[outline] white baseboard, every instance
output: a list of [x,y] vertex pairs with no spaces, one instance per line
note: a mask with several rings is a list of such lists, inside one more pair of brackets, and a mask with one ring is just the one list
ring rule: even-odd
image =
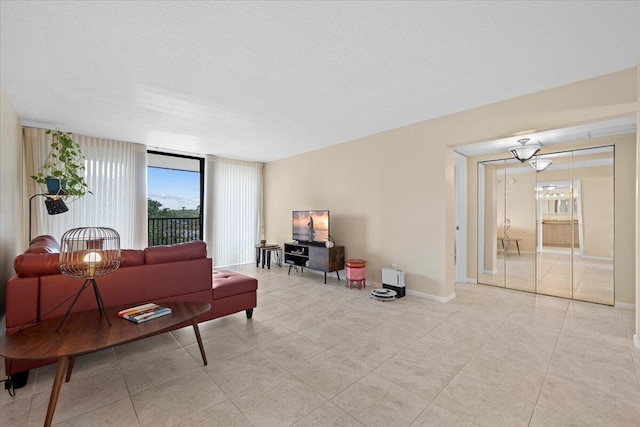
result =
[[635,304],[633,304],[618,302],[617,301],[614,303],[614,307],[617,308],[632,310],[635,310]]
[[498,270],[496,269],[497,270],[488,271],[490,270],[486,270],[485,269],[484,274],[488,274],[493,275],[497,274]]
[[[444,303],[448,302],[452,300],[456,297],[456,294],[454,293],[446,297],[442,297],[435,295],[416,291],[410,290],[407,286],[406,291],[406,295],[408,295]],[[365,284],[373,289],[378,288],[383,288],[381,283],[367,281]]]
[[459,283],[474,284],[478,284],[478,283],[477,279],[470,278],[466,278],[464,279],[456,282]]
[[405,294],[421,298],[432,300],[443,303],[446,303],[454,299],[456,296],[455,292],[445,297],[443,297],[431,294],[415,291],[407,289]]
[[635,348],[636,348],[640,349],[640,336],[638,334],[634,334],[633,339]]
[[605,257],[591,256],[583,255],[582,258],[587,259],[605,261],[612,262],[614,261],[613,258]]

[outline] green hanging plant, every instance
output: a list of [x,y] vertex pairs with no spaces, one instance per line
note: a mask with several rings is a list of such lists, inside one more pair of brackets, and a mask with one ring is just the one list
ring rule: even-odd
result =
[[51,194],[66,195],[74,196],[79,198],[85,196],[87,193],[94,194],[88,190],[88,186],[83,176],[85,165],[85,158],[82,154],[79,144],[73,141],[70,132],[63,132],[56,129],[55,131],[47,130],[45,133],[52,136],[52,140],[49,153],[45,161],[41,166],[36,174],[30,176],[36,183],[47,186],[46,192]]

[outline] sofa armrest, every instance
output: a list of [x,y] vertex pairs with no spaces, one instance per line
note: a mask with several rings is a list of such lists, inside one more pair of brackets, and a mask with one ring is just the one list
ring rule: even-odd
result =
[[60,274],[59,261],[59,254],[53,253],[24,253],[16,257],[14,261],[14,270],[19,277],[35,277]]
[[14,274],[7,282],[6,295],[6,328],[8,329],[35,322],[38,318],[39,283],[40,284],[39,277],[31,277],[21,278]]

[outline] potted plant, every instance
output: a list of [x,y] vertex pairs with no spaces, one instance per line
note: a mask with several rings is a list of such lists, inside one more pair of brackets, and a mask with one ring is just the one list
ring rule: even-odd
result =
[[49,153],[45,161],[41,166],[36,174],[30,177],[38,184],[47,185],[47,193],[52,194],[82,197],[87,193],[93,194],[88,189],[87,183],[81,174],[85,167],[85,158],[82,154],[79,144],[73,141],[69,132],[47,130],[46,134],[52,136],[52,140]]

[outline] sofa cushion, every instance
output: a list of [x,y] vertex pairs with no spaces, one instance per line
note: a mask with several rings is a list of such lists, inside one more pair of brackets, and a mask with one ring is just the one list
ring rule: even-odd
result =
[[144,249],[145,264],[155,264],[179,261],[183,261],[204,258],[207,256],[206,249],[206,243],[202,241],[194,241],[190,242],[173,245],[148,247]]
[[211,283],[212,259],[204,258],[184,261],[153,264],[145,264],[143,272],[143,301],[154,301],[158,299],[166,298],[198,292],[205,291],[211,292]]
[[58,243],[54,237],[49,235],[42,235],[34,238],[31,241],[28,248],[25,253],[35,254],[50,253],[60,253],[60,247]]
[[141,265],[145,264],[145,255],[143,250],[123,249],[119,252],[121,252],[121,257],[120,268]]
[[257,279],[236,272],[225,270],[213,272],[212,286],[213,290],[213,298],[214,300],[257,290],[258,284]]
[[14,270],[19,277],[33,277],[60,274],[59,265],[59,253],[25,253],[17,256],[14,260]]

